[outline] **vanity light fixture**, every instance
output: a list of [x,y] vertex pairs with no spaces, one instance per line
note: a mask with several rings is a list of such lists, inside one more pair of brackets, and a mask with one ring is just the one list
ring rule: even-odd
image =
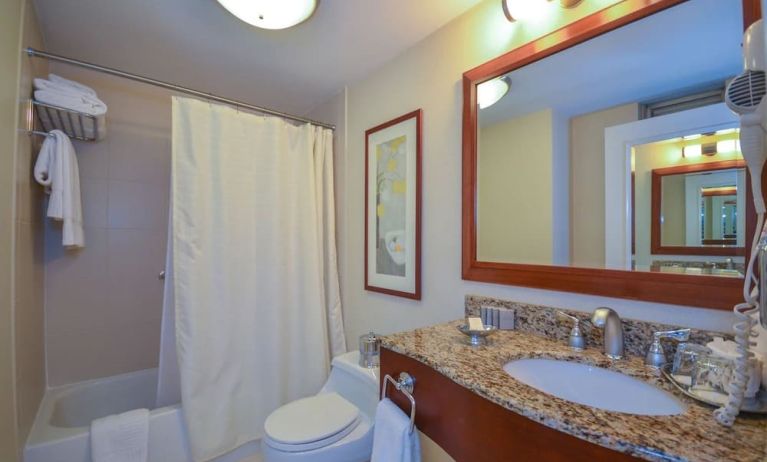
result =
[[718,141],[716,144],[716,151],[719,153],[728,153],[738,151],[740,151],[740,145],[739,140],[733,139],[728,140]]
[[506,95],[510,88],[510,80],[508,76],[502,76],[482,83],[477,86],[477,102],[480,109],[483,109],[493,105]]
[[[502,0],[502,6],[505,16],[510,22],[532,20],[541,18],[545,12],[547,4],[555,0]],[[573,8],[582,2],[582,0],[557,0],[562,8]]]
[[702,145],[698,144],[692,145],[684,146],[682,150],[682,156],[688,159],[701,157],[702,153]]
[[313,15],[319,0],[217,0],[225,9],[238,18],[256,27],[267,29],[285,29],[300,24]]

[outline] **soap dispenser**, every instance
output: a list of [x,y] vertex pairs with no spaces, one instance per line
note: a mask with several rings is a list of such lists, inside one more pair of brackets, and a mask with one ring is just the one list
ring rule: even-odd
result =
[[372,331],[359,337],[359,352],[360,350],[359,364],[361,367],[374,368],[379,366],[380,352],[380,339],[373,331]]

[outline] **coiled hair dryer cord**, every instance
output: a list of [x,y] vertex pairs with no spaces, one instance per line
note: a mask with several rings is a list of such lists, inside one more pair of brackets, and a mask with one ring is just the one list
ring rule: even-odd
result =
[[754,319],[752,315],[758,311],[758,289],[757,280],[754,274],[754,266],[757,260],[760,242],[765,234],[764,213],[759,213],[757,221],[757,231],[754,236],[744,282],[744,296],[745,302],[734,306],[734,312],[736,319],[734,326],[736,347],[739,356],[735,361],[735,370],[728,388],[728,401],[724,406],[714,411],[715,420],[724,426],[731,427],[740,411],[749,377],[748,369],[749,365],[749,359],[754,356],[749,347],[755,345],[750,340],[754,323]]

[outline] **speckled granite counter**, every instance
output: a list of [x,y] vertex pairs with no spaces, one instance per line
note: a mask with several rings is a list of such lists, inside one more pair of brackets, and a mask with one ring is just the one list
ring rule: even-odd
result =
[[[471,347],[456,327],[462,320],[383,337],[382,346],[422,362],[459,384],[503,407],[550,427],[590,442],[652,461],[753,462],[767,460],[767,420],[741,417],[733,428],[727,429],[713,421],[712,408],[701,405],[677,392],[654,371],[645,367],[639,356],[617,361],[608,360],[599,350],[592,348],[582,352],[574,352],[564,343],[521,331],[498,331],[487,346]],[[520,358],[548,358],[575,361],[615,370],[659,386],[673,393],[687,404],[687,410],[682,415],[667,417],[640,416],[605,411],[563,400],[530,387],[512,378],[501,368],[506,362]]]

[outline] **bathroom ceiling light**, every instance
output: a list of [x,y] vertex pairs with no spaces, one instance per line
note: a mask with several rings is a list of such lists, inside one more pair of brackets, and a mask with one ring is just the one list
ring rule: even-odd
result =
[[549,0],[502,0],[503,11],[507,19],[512,22],[517,21],[522,21],[538,19],[542,16],[546,9]]
[[482,83],[477,86],[477,101],[480,109],[483,109],[493,105],[506,95],[510,88],[510,80],[507,76],[503,76]]
[[317,6],[318,0],[217,0],[221,5],[236,17],[256,27],[267,29],[285,29],[301,23],[308,19],[314,12]]

